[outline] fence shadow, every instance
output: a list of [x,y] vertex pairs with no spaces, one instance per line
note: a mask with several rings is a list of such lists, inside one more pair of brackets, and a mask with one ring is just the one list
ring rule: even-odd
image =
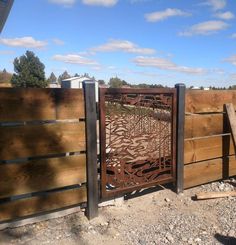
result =
[[224,236],[220,234],[216,233],[214,237],[215,237],[217,241],[224,245],[235,245],[236,243],[236,239],[235,237],[225,236]]

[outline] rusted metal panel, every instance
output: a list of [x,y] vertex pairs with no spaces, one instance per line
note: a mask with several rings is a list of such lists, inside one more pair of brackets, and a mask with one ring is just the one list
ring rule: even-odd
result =
[[100,88],[100,114],[101,174],[101,194],[103,198],[117,195],[146,187],[153,186],[160,183],[173,182],[176,180],[176,119],[176,89],[122,89]]

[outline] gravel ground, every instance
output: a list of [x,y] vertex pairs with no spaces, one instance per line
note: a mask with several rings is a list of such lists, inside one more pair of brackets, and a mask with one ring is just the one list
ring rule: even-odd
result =
[[236,180],[232,179],[226,182],[217,182],[187,190],[183,194],[177,195],[169,189],[164,189],[129,199],[118,205],[99,208],[99,217],[89,222],[84,215],[83,211],[65,217],[42,222],[13,229],[7,229],[0,232],[0,244],[28,244],[32,245],[36,244],[87,244],[91,245],[110,244],[114,245],[125,244],[149,245],[154,244],[205,244],[236,244],[236,198],[230,197],[226,198],[196,201],[192,198],[196,193],[204,191],[227,191],[236,189]]

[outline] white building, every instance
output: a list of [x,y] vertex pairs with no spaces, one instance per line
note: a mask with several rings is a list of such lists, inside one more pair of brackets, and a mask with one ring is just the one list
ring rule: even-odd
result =
[[83,82],[86,81],[94,81],[95,83],[95,90],[96,102],[98,102],[98,88],[99,86],[97,81],[85,76],[82,76],[78,77],[72,77],[61,81],[61,88],[69,88],[74,89],[83,88]]

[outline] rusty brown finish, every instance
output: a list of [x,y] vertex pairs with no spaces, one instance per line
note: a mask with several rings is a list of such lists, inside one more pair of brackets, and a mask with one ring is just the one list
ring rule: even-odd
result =
[[[221,157],[224,155],[223,152],[223,143],[224,137],[228,137],[227,134],[226,136],[206,137],[207,138],[193,139],[187,140],[186,139],[185,144],[184,163],[187,164],[193,162],[202,161],[215,158]],[[231,137],[229,148],[229,155],[231,155],[235,154],[235,152],[233,142]]]
[[[220,158],[218,159],[210,160],[191,164],[189,165],[185,165],[184,170],[184,187],[185,189],[199,185],[222,179],[223,177],[223,169],[224,159]],[[229,156],[229,165],[228,176],[235,176],[236,174],[236,161],[235,156],[231,156],[230,158]]]
[[83,155],[55,158],[37,160],[31,161],[24,163],[8,164],[0,165],[0,198],[10,197],[11,196],[25,194],[35,192],[48,190],[72,185],[79,184],[86,182],[86,156],[84,153]]
[[54,89],[14,88],[0,88],[0,122],[13,121],[45,120],[72,119],[84,118],[84,98],[82,89]]
[[185,111],[188,113],[196,113],[219,112],[223,112],[224,110],[224,104],[229,103],[233,103],[234,106],[236,106],[236,91],[233,90],[229,91],[230,90],[218,91],[213,90],[207,91],[198,90],[200,91],[187,90],[189,91],[186,91],[186,104]]
[[113,191],[108,191],[104,194],[106,195],[101,197],[103,198],[100,200],[105,201],[110,199],[108,198],[117,198],[125,194],[130,193],[134,191],[138,191],[143,189],[146,188],[154,187],[158,185],[164,185],[162,184],[172,183],[173,181],[173,177],[170,177],[166,175],[159,178],[158,182],[156,181],[140,184],[138,184],[134,186],[129,187],[120,189],[120,190],[115,192]]
[[114,195],[140,188],[145,185],[146,186],[156,184],[164,179],[168,179],[171,183],[176,178],[175,169],[175,146],[174,142],[176,133],[175,129],[176,125],[175,113],[176,113],[175,89],[143,89],[100,89],[100,119],[101,165],[101,189],[102,197]]
[[0,204],[0,222],[14,220],[12,219],[22,218],[27,216],[41,213],[47,211],[52,211],[63,208],[74,206],[87,201],[86,192],[86,187],[81,187],[81,188],[45,194],[46,195],[36,196],[29,198],[17,200]]
[[106,194],[106,185],[107,181],[106,174],[106,136],[106,125],[105,118],[106,120],[105,111],[105,90],[101,88],[99,90],[99,103],[100,109],[99,113],[100,121],[99,119],[100,127],[99,133],[100,141],[100,169],[101,181],[100,190],[101,198],[105,196]]
[[200,137],[216,135],[225,133],[223,129],[223,114],[196,114],[192,115],[186,115],[185,118],[185,139],[189,138]]
[[0,160],[8,160],[23,157],[41,156],[42,155],[62,153],[68,152],[83,151],[85,150],[85,122],[80,122],[78,123],[60,123],[54,124],[36,125],[32,125],[9,127],[0,127],[0,136],[1,134],[0,143]]

